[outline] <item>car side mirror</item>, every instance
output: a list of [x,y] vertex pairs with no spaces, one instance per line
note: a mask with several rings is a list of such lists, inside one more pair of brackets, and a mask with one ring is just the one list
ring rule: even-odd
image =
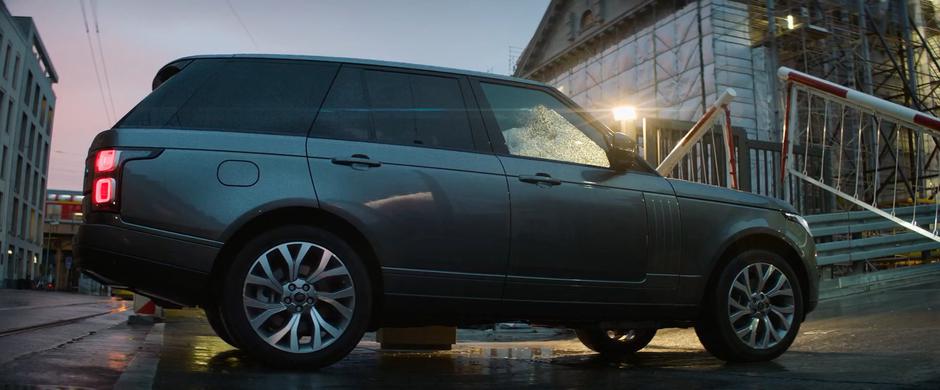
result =
[[624,171],[630,168],[636,163],[637,155],[637,143],[627,135],[622,133],[615,132],[612,137],[610,147],[608,150],[608,158],[612,168],[618,171]]

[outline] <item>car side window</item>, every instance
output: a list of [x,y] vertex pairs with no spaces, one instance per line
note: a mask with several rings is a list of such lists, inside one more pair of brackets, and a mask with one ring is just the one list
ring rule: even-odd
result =
[[310,136],[407,145],[417,145],[455,149],[474,150],[470,121],[458,79],[449,77],[424,75],[364,69],[349,67],[341,70],[322,107]]
[[490,106],[509,153],[516,156],[531,157],[610,168],[610,164],[606,152],[606,141],[602,133],[588,124],[577,114],[556,98],[543,91],[484,82],[480,84],[484,94]]
[[261,132],[305,135],[316,114],[316,109],[322,100],[337,69],[338,64],[302,61],[234,60],[226,64],[208,80],[203,83],[182,106],[176,114],[176,123],[170,122],[168,126],[197,129],[214,129],[245,132]]

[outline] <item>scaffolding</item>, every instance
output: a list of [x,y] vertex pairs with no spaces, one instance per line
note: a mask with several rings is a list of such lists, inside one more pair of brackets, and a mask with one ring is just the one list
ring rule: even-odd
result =
[[[873,1],[869,0],[752,0],[749,4],[752,46],[756,48],[765,47],[768,54],[768,71],[784,66],[935,116],[940,112],[940,2],[925,0],[906,1],[902,0]],[[862,186],[876,203],[882,199],[902,197],[908,202],[937,197],[936,189],[926,183],[939,175],[936,168],[940,153],[937,140],[922,140],[911,134],[882,130],[873,119],[858,116],[838,120],[838,125],[861,129],[859,143],[874,146],[881,144],[880,149],[864,151],[867,159],[857,166],[844,167],[858,172],[863,181]],[[824,118],[831,114],[828,106],[814,105],[807,101],[798,101],[802,118]],[[774,122],[782,124],[783,100],[776,102]],[[886,186],[877,180],[900,179],[900,186]],[[901,166],[896,172],[888,172],[885,167]],[[826,202],[836,210],[841,208],[838,203]],[[901,145],[896,151],[886,145]],[[778,85],[774,94],[781,96]],[[885,189],[897,192],[888,194]]]

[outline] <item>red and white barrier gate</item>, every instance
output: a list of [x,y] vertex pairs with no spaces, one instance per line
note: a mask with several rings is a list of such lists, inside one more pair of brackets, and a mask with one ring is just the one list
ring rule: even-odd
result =
[[[729,88],[722,93],[718,98],[705,112],[693,126],[679,141],[675,146],[656,168],[661,175],[668,177],[673,173],[674,169],[682,160],[701,140],[704,135],[710,132],[717,121],[723,121],[722,130],[725,161],[726,182],[730,188],[738,189],[737,169],[729,106],[736,96],[736,92]],[[711,158],[715,158],[713,153]]]
[[[785,111],[782,147],[781,180],[785,181],[787,200],[806,213],[813,213],[811,202],[819,202],[818,196],[807,196],[814,188],[821,189],[850,204],[872,212],[914,232],[939,242],[937,231],[940,214],[940,120],[933,116],[782,66],[777,75],[785,84]],[[896,217],[894,211],[897,206],[915,205],[915,213],[910,221]],[[918,210],[925,209],[934,216],[931,230],[918,226]]]

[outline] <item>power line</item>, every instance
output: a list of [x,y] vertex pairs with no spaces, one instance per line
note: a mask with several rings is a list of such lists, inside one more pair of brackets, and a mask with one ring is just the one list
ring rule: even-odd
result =
[[106,100],[103,86],[101,80],[100,73],[98,69],[97,60],[94,49],[88,24],[84,1],[83,0],[79,0],[88,44],[91,55],[97,83],[108,123],[113,123]]
[[239,14],[233,5],[230,0],[225,0],[236,20],[240,25],[243,29],[251,41],[253,46],[256,51],[258,50],[258,46],[253,36],[246,25],[241,18]]
[[105,61],[105,57],[99,26],[97,8],[98,10],[98,5],[97,0],[91,0],[91,5],[95,31],[98,44],[98,51],[102,65],[104,78],[111,110],[112,118],[117,118],[116,108],[113,99],[113,95],[109,77],[109,71]]

